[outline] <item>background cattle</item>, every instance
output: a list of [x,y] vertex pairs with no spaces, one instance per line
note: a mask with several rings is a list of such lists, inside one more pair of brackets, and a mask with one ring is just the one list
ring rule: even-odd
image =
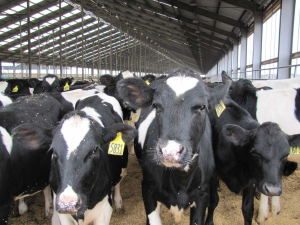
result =
[[209,196],[209,182],[214,166],[214,162],[211,141],[211,132],[210,123],[207,114],[208,108],[214,107],[215,102],[219,101],[227,92],[230,85],[230,81],[223,89],[208,91],[199,77],[195,75],[193,71],[183,69],[174,71],[168,78],[154,89],[149,86],[140,78],[130,78],[122,80],[118,84],[118,90],[124,101],[131,107],[135,109],[141,108],[141,113],[140,118],[136,126],[138,130],[137,144],[135,148],[137,156],[140,161],[143,173],[142,190],[143,197],[147,218],[147,224],[161,224],[160,215],[160,204],[163,203],[171,212],[174,216],[177,223],[180,222],[183,211],[189,207],[191,210],[191,224],[203,224],[205,211],[208,206]]
[[254,86],[254,87],[259,88],[266,86],[271,88],[273,89],[277,89],[294,88],[300,88],[300,78],[289,78],[291,79],[275,80],[260,80],[254,81],[252,82]]
[[[300,114],[298,113],[300,109],[300,98],[298,95],[299,90],[291,89],[262,90],[259,90],[253,86],[250,80],[245,79],[241,79],[235,82],[233,80],[229,92],[231,98],[243,108],[249,112],[252,117],[260,123],[271,122],[277,123],[283,132],[290,135],[299,134],[300,132]],[[257,221],[262,224],[268,216],[268,198],[262,195],[260,204],[261,204]],[[281,211],[279,200],[279,197],[272,197],[272,213],[276,215]],[[286,176],[290,174],[297,168],[297,164],[290,162],[285,169]],[[226,73],[222,73],[222,77],[223,83],[231,79]]]

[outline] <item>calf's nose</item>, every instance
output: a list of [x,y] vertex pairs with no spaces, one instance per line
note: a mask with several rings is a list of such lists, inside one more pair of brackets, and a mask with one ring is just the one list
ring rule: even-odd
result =
[[263,187],[265,191],[268,196],[280,196],[282,192],[282,186],[280,185],[275,185],[267,183],[266,182],[263,186]]
[[169,141],[165,144],[158,144],[157,147],[157,154],[161,156],[166,160],[170,161],[171,162],[179,162],[186,153],[187,151],[185,146],[178,143],[174,141]]

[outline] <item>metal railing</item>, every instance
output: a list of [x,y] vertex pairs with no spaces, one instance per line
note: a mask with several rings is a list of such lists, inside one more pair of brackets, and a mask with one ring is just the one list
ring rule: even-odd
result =
[[[298,65],[290,65],[286,66],[269,68],[256,70],[246,71],[242,71],[244,72],[239,71],[236,73],[228,73],[228,75],[232,77],[233,80],[237,80],[241,78],[246,78],[252,80],[252,81],[257,80],[261,80],[278,79],[278,74],[280,73],[280,69],[283,69],[290,68],[290,78],[300,77],[300,64],[296,64]],[[207,77],[210,77],[211,82],[218,82],[222,81],[222,79],[221,75],[211,75]],[[241,77],[241,74],[245,74],[245,76]],[[260,77],[261,78],[256,78],[256,77]]]

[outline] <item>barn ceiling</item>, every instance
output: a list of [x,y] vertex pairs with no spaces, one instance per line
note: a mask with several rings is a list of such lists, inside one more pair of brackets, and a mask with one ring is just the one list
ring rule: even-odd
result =
[[[135,57],[139,57],[139,53],[146,56],[147,50],[154,53],[153,59],[157,60],[156,54],[162,58],[167,58],[183,66],[188,66],[205,74],[218,60],[227,51],[233,47],[233,43],[239,39],[241,28],[249,26],[253,21],[253,11],[261,10],[269,4],[271,0],[168,0],[66,0],[61,2],[61,10],[57,0],[30,0],[30,49],[28,45],[28,38],[27,1],[21,0],[0,0],[0,61],[28,62],[28,49],[29,49],[32,62],[50,65],[59,63],[58,55],[61,51],[65,65],[72,66],[76,65],[81,66],[81,61],[87,66],[91,66],[99,55],[98,46],[100,48],[102,64],[107,65],[105,61],[110,52],[117,53],[122,51],[135,52]],[[141,43],[145,48],[144,52],[135,49]],[[122,63],[117,54],[112,63]],[[84,9],[83,18],[80,6]],[[126,55],[119,54],[124,58],[124,64]]]

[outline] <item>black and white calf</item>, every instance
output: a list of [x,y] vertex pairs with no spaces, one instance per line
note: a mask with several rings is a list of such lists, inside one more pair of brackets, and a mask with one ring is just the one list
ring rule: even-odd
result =
[[[278,89],[263,91],[265,90],[259,90],[253,86],[250,80],[245,79],[241,79],[235,82],[233,80],[230,89],[230,97],[242,107],[249,112],[251,116],[261,124],[267,122],[272,122],[277,123],[282,131],[289,135],[300,134],[300,89]],[[262,223],[268,218],[268,196],[261,195],[260,206],[257,222]],[[272,197],[272,213],[275,215],[279,213],[281,209],[279,201],[279,197]],[[286,175],[290,174],[297,168],[297,164],[289,162],[288,164],[289,168],[285,168]],[[232,79],[223,71],[222,76],[223,83]]]
[[190,224],[204,224],[204,215],[209,202],[209,183],[214,167],[214,162],[211,139],[211,128],[207,113],[210,108],[226,94],[230,85],[230,81],[224,89],[212,90],[208,90],[199,77],[195,75],[193,71],[186,69],[178,69],[171,74],[168,78],[154,89],[149,86],[140,78],[130,78],[122,80],[118,84],[118,91],[123,98],[124,102],[134,109],[141,108],[141,113],[139,121],[136,125],[138,132],[135,149],[143,170],[142,192],[147,218],[147,224],[156,225],[161,224],[160,215],[160,206],[162,202],[171,212],[174,216],[177,223],[181,220],[181,216],[185,209],[191,208]]
[[[123,155],[112,155],[108,154],[111,150],[109,148],[110,142],[114,140],[120,131],[125,145],[136,136],[136,130],[128,125],[122,123],[122,113],[120,105],[116,99],[103,93],[98,94],[79,101],[76,106],[76,110],[66,115],[53,133],[53,139],[51,147],[53,151],[51,169],[50,184],[54,192],[54,204],[55,208],[52,220],[52,225],[63,224],[76,224],[78,223],[86,225],[92,222],[95,225],[109,224],[112,211],[111,188],[115,185],[115,193],[114,200],[117,211],[122,209],[122,201],[119,183],[124,174],[123,167],[127,164],[128,154],[127,149],[125,149]],[[117,150],[121,151],[121,146],[119,145]]]
[[[50,169],[51,152],[48,152],[50,146],[51,140],[40,132],[45,130],[43,127],[53,128],[61,118],[61,106],[57,100],[48,95],[38,95],[32,96],[22,97],[15,102],[0,109],[0,174],[0,224],[7,224],[8,216],[10,214],[14,201],[26,197],[44,189],[48,184]],[[46,217],[51,213],[52,201],[49,187],[44,190],[45,197]],[[26,213],[27,209],[26,205],[21,199],[19,209],[20,214]]]
[[[282,131],[276,123],[267,122],[260,124],[245,110],[240,107],[232,99],[223,100],[226,107],[219,118],[214,110],[210,112],[210,120],[212,125],[213,137],[213,146],[217,173],[226,184],[231,191],[237,193],[243,192],[243,201],[242,208],[245,224],[251,224],[253,219],[255,186],[257,186],[258,190],[265,195],[270,196],[279,196],[282,192],[282,179],[283,172],[292,144],[300,143],[300,135],[289,136]],[[217,205],[218,201],[217,186],[212,184],[211,199],[211,205]],[[209,211],[208,215],[211,216],[211,220],[209,224],[213,224],[212,215],[213,211]]]

